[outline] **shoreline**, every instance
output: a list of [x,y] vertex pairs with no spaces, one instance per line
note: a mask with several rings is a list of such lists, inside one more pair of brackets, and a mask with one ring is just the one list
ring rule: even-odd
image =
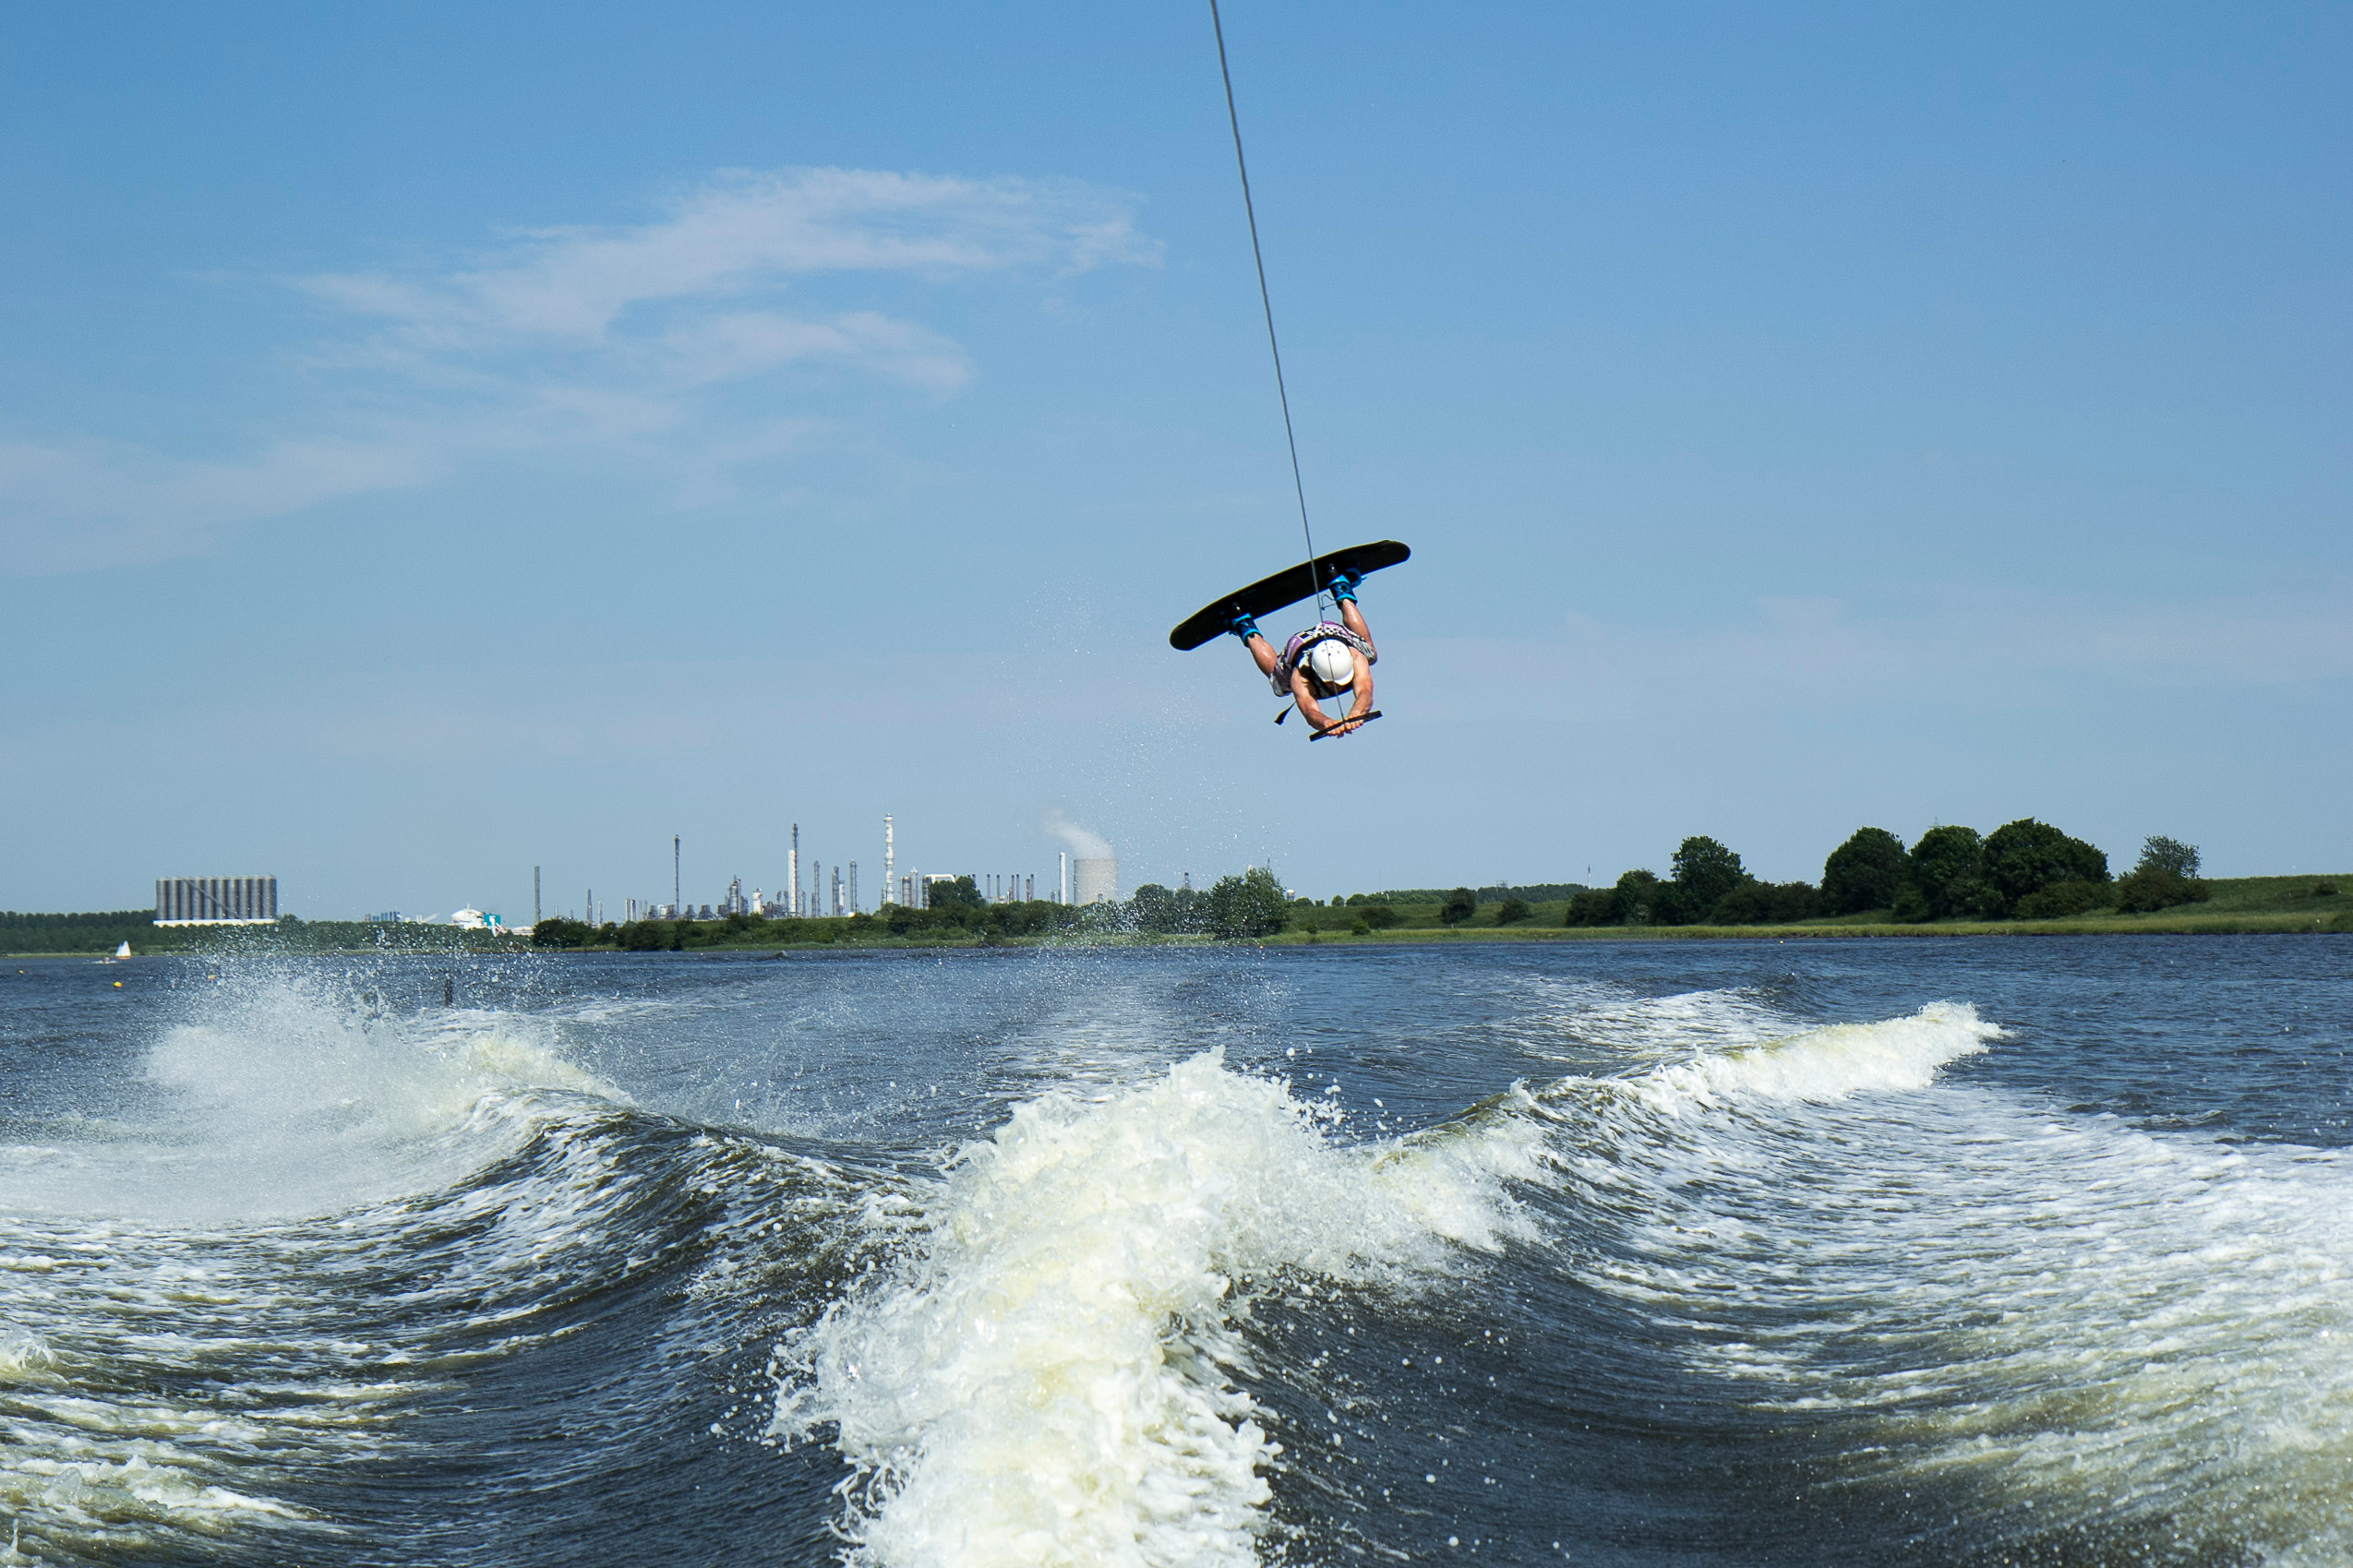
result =
[[[2073,920],[1714,927],[1502,927],[1399,928],[1362,935],[1340,931],[1286,931],[1260,938],[1218,939],[1201,935],[1105,934],[1077,940],[1065,936],[919,940],[886,937],[830,941],[715,943],[684,950],[659,950],[646,956],[743,955],[838,952],[847,954],[899,952],[1019,950],[1052,947],[1188,948],[1240,947],[1280,948],[1638,941],[1809,941],[2063,937],[2168,937],[2353,934],[2353,916],[2227,916],[2167,919],[2162,912],[2137,922]],[[277,956],[311,957],[536,957],[628,956],[625,950],[605,947],[550,950],[520,941],[507,947],[380,946],[223,950],[177,949],[134,955],[134,959]],[[8,962],[102,963],[92,952],[0,953]]]
[[[922,918],[897,935],[873,914],[753,922],[688,922],[684,946],[652,951],[729,952],[869,952],[1037,947],[1042,945],[1191,946],[1226,940],[1276,947],[1585,940],[1814,940],[1987,937],[2353,934],[2353,897],[2335,892],[2353,877],[2293,873],[2210,880],[2205,899],[2130,915],[2108,906],[2057,918],[1896,923],[1884,909],[1779,924],[1653,926],[1568,926],[1567,898],[1534,903],[1511,925],[1495,923],[1502,903],[1480,904],[1463,924],[1446,926],[1437,902],[1293,904],[1284,906],[1284,928],[1269,935],[1228,939],[1110,928],[1128,910],[1060,925],[1010,911],[1003,923],[1030,928],[1022,934],[989,930],[984,909],[971,925]],[[622,952],[620,946],[534,946],[530,936],[437,925],[334,921],[291,921],[274,928],[176,928],[156,942],[157,928],[126,923],[77,932],[90,946],[7,952],[5,958],[97,962],[126,938],[138,957],[310,953],[348,957],[392,953],[486,957],[534,952]],[[1363,914],[1383,907],[1390,925],[1363,931],[1351,929]]]

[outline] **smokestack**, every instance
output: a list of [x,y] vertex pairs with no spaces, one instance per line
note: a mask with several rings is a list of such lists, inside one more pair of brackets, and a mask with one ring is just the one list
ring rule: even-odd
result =
[[894,879],[894,821],[891,815],[886,814],[883,820],[885,835],[884,874],[882,884],[882,901],[888,901],[893,897],[895,885]]
[[791,845],[788,856],[788,879],[787,913],[796,916],[802,915],[800,882],[798,872],[798,824],[793,823],[791,829]]
[[683,913],[680,870],[680,841],[678,835],[674,834],[674,909],[678,909],[682,916]]
[[1070,903],[1069,859],[1068,852],[1061,852],[1057,854],[1059,862],[1057,901],[1066,905]]
[[535,925],[541,917],[541,868],[534,865],[534,921]]

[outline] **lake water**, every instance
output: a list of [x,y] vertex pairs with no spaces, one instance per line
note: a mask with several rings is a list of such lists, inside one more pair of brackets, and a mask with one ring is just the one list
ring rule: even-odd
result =
[[12,961],[0,971],[0,1562],[1202,1564],[1364,1562],[2348,1564],[2353,1545],[2353,940],[2303,937],[1675,943],[480,959]]

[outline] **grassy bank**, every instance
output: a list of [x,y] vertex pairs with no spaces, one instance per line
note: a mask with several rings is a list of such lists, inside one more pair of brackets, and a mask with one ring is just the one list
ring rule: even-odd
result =
[[[1500,904],[1481,904],[1467,922],[1447,926],[1436,901],[1393,904],[1397,923],[1381,931],[1353,933],[1358,908],[1293,906],[1287,929],[1264,940],[1279,945],[1477,940],[1754,940],[2083,934],[2231,934],[2353,931],[2353,876],[2299,875],[2213,880],[2210,900],[2141,915],[2102,910],[2059,920],[1893,922],[1886,910],[1799,923],[1747,926],[1564,927],[1567,900],[1534,903],[1525,919],[1499,925]],[[1,941],[17,957],[104,953],[125,940],[141,955],[178,952],[508,952],[530,951],[528,940],[504,933],[410,924],[291,921],[269,928],[155,928],[131,918],[88,916],[90,924],[43,932],[46,947]],[[953,927],[893,934],[882,921],[863,916],[838,919],[695,923],[682,951],[745,952],[1005,947],[1060,941],[1150,946],[1201,943],[1205,937],[1134,935],[1098,926],[1043,935],[993,935]],[[2316,893],[2325,884],[2347,892]]]

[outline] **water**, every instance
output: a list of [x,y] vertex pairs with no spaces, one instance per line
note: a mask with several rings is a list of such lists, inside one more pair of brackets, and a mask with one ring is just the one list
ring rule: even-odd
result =
[[2353,942],[2306,937],[694,957],[8,963],[0,992],[0,1562],[1203,1564],[1359,1562],[2306,1564],[2353,1563]]

